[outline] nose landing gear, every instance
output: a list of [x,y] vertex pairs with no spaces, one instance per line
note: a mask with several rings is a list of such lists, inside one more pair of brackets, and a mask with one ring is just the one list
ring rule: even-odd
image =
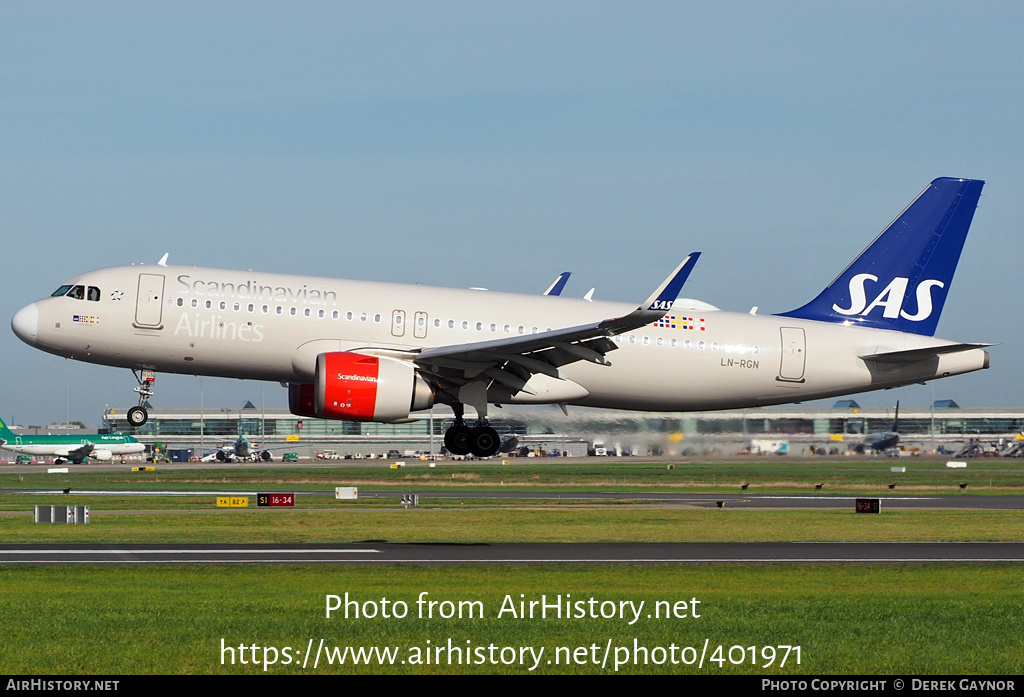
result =
[[133,369],[133,373],[140,385],[133,390],[139,394],[139,405],[129,409],[127,413],[127,419],[129,424],[136,428],[140,427],[148,421],[148,413],[145,407],[146,402],[153,396],[153,386],[155,382],[155,371],[143,368],[140,372]]

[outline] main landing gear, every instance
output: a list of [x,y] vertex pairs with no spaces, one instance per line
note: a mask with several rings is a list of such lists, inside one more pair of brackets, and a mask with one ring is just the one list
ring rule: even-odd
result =
[[139,405],[129,409],[127,413],[127,421],[133,427],[138,428],[145,424],[148,420],[148,413],[145,407],[146,402],[153,396],[153,386],[155,382],[155,371],[147,369],[143,369],[139,371],[133,369],[133,373],[140,385],[133,390],[139,393]]
[[454,406],[456,418],[454,423],[446,432],[444,438],[445,447],[452,455],[463,455],[472,454],[477,457],[484,458],[493,456],[498,452],[501,443],[499,435],[495,429],[487,425],[486,419],[479,419],[475,427],[468,426],[463,418],[463,407],[460,403]]

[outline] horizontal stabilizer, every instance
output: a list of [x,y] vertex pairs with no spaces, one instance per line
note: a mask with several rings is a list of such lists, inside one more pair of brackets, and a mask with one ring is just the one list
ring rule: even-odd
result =
[[909,364],[944,354],[955,353],[986,348],[993,345],[985,343],[960,343],[906,350],[882,351],[860,356],[865,361],[874,361],[879,363],[902,364]]

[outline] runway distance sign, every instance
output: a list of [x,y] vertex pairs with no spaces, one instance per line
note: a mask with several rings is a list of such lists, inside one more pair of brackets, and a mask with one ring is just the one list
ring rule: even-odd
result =
[[275,507],[294,507],[295,503],[295,497],[294,493],[259,493],[257,496],[257,502],[260,507],[266,506]]
[[881,509],[881,500],[876,498],[858,498],[856,501],[856,512],[858,513],[879,514]]

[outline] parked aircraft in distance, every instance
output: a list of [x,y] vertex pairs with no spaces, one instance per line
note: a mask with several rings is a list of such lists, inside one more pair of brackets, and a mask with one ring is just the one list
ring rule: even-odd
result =
[[214,459],[221,462],[271,461],[272,456],[271,452],[262,448],[258,448],[252,449],[247,439],[240,435],[233,445],[220,447],[215,454]]
[[892,451],[898,448],[900,439],[899,432],[899,402],[897,401],[895,409],[894,421],[889,431],[872,433],[864,437],[863,442],[855,446],[855,452],[862,454],[871,451],[885,453]]
[[[676,299],[699,254],[689,255],[640,306],[555,295],[526,295],[168,265],[116,267],[89,272],[65,282],[49,297],[24,306],[12,319],[13,330],[26,344],[66,358],[133,369],[139,382],[139,405],[128,412],[129,422],[139,427],[148,417],[143,405],[152,395],[157,371],[278,381],[288,386],[290,408],[296,415],[396,423],[436,403],[451,404],[457,418],[444,437],[450,453],[492,456],[500,446],[498,433],[486,423],[488,404],[549,403],[653,411],[713,410],[785,403],[899,386],[986,368],[990,361],[984,345],[932,338],[984,183],[980,180],[937,178],[815,299],[794,311],[767,316],[726,312],[698,300]],[[464,404],[476,410],[478,422],[471,427],[464,418]]]
[[110,461],[116,456],[140,453],[144,452],[145,446],[130,435],[119,434],[33,435],[18,435],[13,432],[0,419],[0,448],[35,457],[54,457],[58,464],[64,461],[81,464],[90,458],[103,461]]

